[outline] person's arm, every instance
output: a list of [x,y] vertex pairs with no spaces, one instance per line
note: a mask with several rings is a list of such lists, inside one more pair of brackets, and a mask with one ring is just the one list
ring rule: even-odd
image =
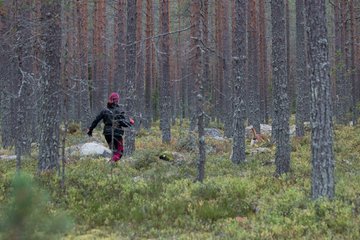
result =
[[131,127],[135,123],[133,119],[131,118],[127,118],[124,116],[124,112],[122,112],[119,117],[119,123],[121,127]]
[[90,136],[92,136],[92,132],[95,127],[96,129],[97,124],[102,120],[104,115],[103,111],[101,111],[97,116],[93,122],[92,123],[88,130],[87,134]]

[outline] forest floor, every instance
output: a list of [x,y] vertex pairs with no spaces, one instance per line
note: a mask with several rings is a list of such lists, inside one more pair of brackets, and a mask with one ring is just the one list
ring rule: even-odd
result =
[[[254,155],[248,154],[246,164],[234,165],[230,160],[231,140],[206,139],[209,153],[206,160],[205,179],[203,183],[194,182],[197,172],[196,166],[197,153],[195,144],[188,141],[186,127],[175,126],[172,130],[172,142],[168,144],[161,144],[161,133],[156,125],[149,131],[140,130],[136,139],[136,152],[130,157],[125,157],[116,165],[107,164],[105,158],[96,158],[70,159],[66,165],[64,187],[61,187],[61,177],[56,173],[49,172],[36,175],[37,169],[36,152],[23,162],[23,176],[15,178],[15,160],[0,160],[0,239],[72,239],[76,240],[95,239],[360,239],[360,127],[335,126],[334,137],[334,151],[336,159],[336,197],[331,201],[324,199],[314,201],[310,198],[311,186],[310,132],[302,139],[291,138],[291,173],[275,178],[274,147],[269,145],[271,151]],[[80,134],[69,135],[67,143],[71,145],[84,141],[85,136]],[[97,130],[94,136],[102,140],[101,132]],[[169,155],[167,161],[161,160],[159,155]],[[1,149],[2,154],[11,154],[11,150]],[[247,141],[248,152],[252,149]],[[20,234],[24,238],[14,238]]]

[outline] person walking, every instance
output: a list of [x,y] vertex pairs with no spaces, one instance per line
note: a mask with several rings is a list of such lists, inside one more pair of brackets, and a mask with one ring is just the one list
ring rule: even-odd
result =
[[114,92],[110,94],[106,108],[100,111],[91,125],[88,129],[87,134],[92,137],[93,130],[101,120],[103,120],[104,126],[103,130],[103,134],[109,146],[113,153],[112,157],[110,161],[112,162],[116,162],[120,160],[124,152],[123,137],[124,132],[123,127],[131,127],[136,122],[131,118],[126,118],[124,112],[120,110],[119,101],[120,98],[118,93]]

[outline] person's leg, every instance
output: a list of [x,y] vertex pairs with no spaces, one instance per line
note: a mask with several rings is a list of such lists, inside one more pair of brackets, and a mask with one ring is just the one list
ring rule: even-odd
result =
[[112,159],[114,162],[115,160],[115,162],[120,160],[123,154],[124,149],[123,145],[123,141],[122,136],[116,136],[114,139],[114,149],[117,149],[114,152]]
[[111,150],[113,149],[112,138],[112,136],[110,135],[104,135],[105,137],[105,139],[108,145]]
[[112,135],[105,135],[105,138],[107,143],[109,147],[112,152],[112,157],[110,161],[113,161],[111,162],[117,161],[114,159],[120,159],[114,154],[116,154],[118,150],[117,151],[118,146],[117,148],[117,142],[115,138],[114,139]]

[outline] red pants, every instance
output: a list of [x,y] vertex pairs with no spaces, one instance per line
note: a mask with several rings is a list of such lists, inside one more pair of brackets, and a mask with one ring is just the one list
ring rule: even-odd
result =
[[123,154],[124,149],[122,136],[119,136],[105,135],[105,138],[109,146],[113,153],[111,161],[112,161],[116,162],[120,160]]

